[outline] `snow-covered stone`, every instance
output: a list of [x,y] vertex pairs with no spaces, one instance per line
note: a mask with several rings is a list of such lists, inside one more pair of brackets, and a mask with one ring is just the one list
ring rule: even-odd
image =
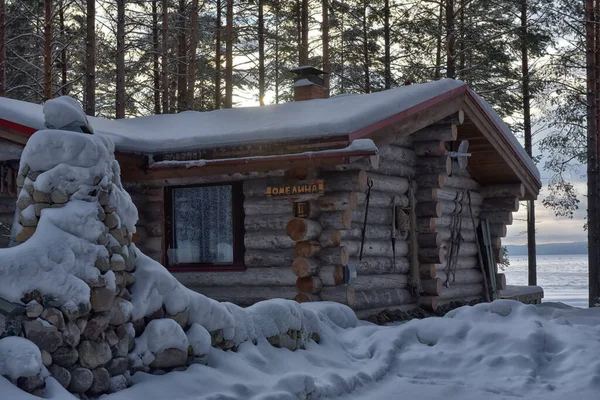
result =
[[0,340],[0,376],[6,376],[16,381],[19,377],[37,377],[42,375],[44,370],[41,353],[39,349],[35,344],[28,340],[20,337],[7,337]]
[[36,301],[34,300],[27,305],[26,312],[27,317],[33,319],[40,317],[44,310],[43,306]]
[[58,329],[62,331],[65,327],[65,323],[64,318],[62,312],[55,308],[47,308],[41,313],[41,318],[47,321]]
[[71,373],[67,369],[56,364],[54,364],[48,369],[53,378],[57,380],[65,389],[70,385],[71,379]]
[[187,352],[174,348],[167,348],[169,349],[162,350],[155,354],[154,355],[154,359],[150,365],[151,368],[164,369],[169,369],[186,365],[187,359],[188,357]]

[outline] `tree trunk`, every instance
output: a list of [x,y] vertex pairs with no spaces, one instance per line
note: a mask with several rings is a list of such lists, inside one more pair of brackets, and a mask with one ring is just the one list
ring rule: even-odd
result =
[[264,106],[265,90],[265,50],[264,27],[263,0],[258,0],[258,41],[259,63],[259,102],[260,106]]
[[[530,158],[532,155],[532,134],[530,104],[530,91],[529,87],[530,81],[528,60],[527,33],[527,25],[528,21],[527,14],[527,0],[521,0],[521,31],[522,75],[522,83],[524,138],[525,149]],[[529,199],[527,213],[527,235],[528,257],[528,283],[531,287],[537,285],[536,256],[535,219],[535,201]]]
[[225,108],[232,108],[233,104],[232,98],[233,88],[233,0],[226,0],[226,55],[225,88]]
[[217,11],[215,23],[216,24],[215,31],[215,108],[220,110],[222,101],[221,98],[221,65],[222,61],[221,50],[221,40],[222,26],[221,22],[222,18],[222,0],[217,0]]
[[0,97],[4,97],[6,93],[6,50],[5,17],[5,0],[0,0]]
[[162,103],[162,113],[169,113],[169,90],[168,67],[168,0],[162,0],[161,10],[162,14],[161,39],[162,40],[161,47],[161,60],[162,64],[161,69],[161,81]]
[[116,94],[116,119],[125,118],[125,42],[124,44],[125,36],[125,0],[117,0],[117,58],[116,67],[117,71]]
[[363,40],[364,73],[365,87],[365,93],[371,93],[370,65],[369,39],[368,35],[369,31],[369,27],[367,19],[368,0],[363,0],[362,30]]
[[596,103],[597,95],[596,69],[595,46],[595,29],[594,0],[586,0],[585,7],[586,33],[586,48],[587,102],[587,164],[588,186],[587,192],[588,200],[588,222],[589,274],[589,306],[594,307],[600,305],[600,265],[599,261],[600,251],[600,238],[598,230],[598,156],[597,107]]
[[455,66],[454,41],[455,43],[455,25],[454,4],[454,0],[446,0],[446,41],[447,63],[447,70],[446,77],[454,79],[456,75]]
[[158,26],[158,0],[152,0],[152,32],[153,54],[153,86],[154,114],[161,114],[160,83],[159,47]]
[[178,17],[179,21],[178,26],[178,51],[177,74],[177,108],[178,112],[184,111],[188,109],[187,98],[187,56],[188,54],[186,32],[186,0],[179,0],[178,11]]
[[87,0],[86,31],[86,59],[85,82],[85,97],[84,104],[86,115],[95,116],[95,98],[96,84],[95,79],[96,75],[95,66],[96,62],[95,57],[96,40],[95,29],[95,16],[96,12],[95,5],[95,0]]
[[436,39],[436,66],[434,76],[435,81],[441,78],[442,51],[443,37],[443,32],[444,28],[443,26],[444,4],[444,0],[439,0],[438,28],[439,30],[438,35]]
[[65,1],[61,0],[59,7],[59,24],[61,43],[60,61],[61,69],[61,80],[60,91],[61,95],[68,95],[68,80],[67,55],[66,44],[67,42],[65,28],[65,18],[64,14],[65,10],[64,2]]
[[274,87],[275,95],[275,104],[279,104],[279,85],[279,69],[280,71],[279,62],[280,58],[279,53],[279,42],[280,38],[279,35],[280,13],[280,9],[279,0],[277,0],[274,5],[275,23],[275,32],[274,55],[274,81],[275,89]]
[[186,104],[188,109],[194,109],[195,86],[196,80],[196,59],[197,61],[196,53],[198,45],[198,14],[199,10],[198,4],[198,0],[192,0],[192,3],[190,13],[190,43],[188,53],[188,59],[187,94]]
[[390,48],[391,44],[390,35],[390,0],[385,0],[384,11],[384,30],[385,52],[384,58],[385,78],[385,88],[390,89],[392,84],[391,73],[391,59]]
[[322,0],[322,49],[323,65],[323,69],[326,73],[324,76],[324,84],[326,95],[326,97],[329,97],[330,83],[330,70],[329,45],[329,9],[328,0]]
[[44,5],[44,101],[53,98],[52,77],[52,0],[45,0]]
[[309,30],[308,22],[309,20],[309,13],[308,0],[301,0],[300,19],[300,33],[299,52],[299,61],[300,65],[308,65],[309,61],[308,36]]

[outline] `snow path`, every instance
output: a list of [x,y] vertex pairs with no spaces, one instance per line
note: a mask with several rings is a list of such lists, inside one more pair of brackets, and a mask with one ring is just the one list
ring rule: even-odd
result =
[[[493,303],[461,308],[444,317],[413,321],[399,325],[382,327],[364,323],[344,329],[322,317],[324,327],[321,344],[309,343],[306,350],[293,352],[274,348],[262,339],[256,347],[250,343],[242,344],[237,353],[211,349],[208,366],[194,365],[186,371],[157,376],[140,373],[134,375],[135,386],[102,399],[109,400],[148,400],[155,399],[186,400],[223,400],[244,399],[277,400],[316,399],[424,399],[465,400],[526,398],[536,400],[572,398],[575,394],[585,398],[596,398],[600,387],[600,309],[573,309],[554,304],[538,306],[524,305],[511,301],[498,301]],[[50,400],[73,399],[54,386]],[[34,399],[33,397],[15,396],[16,400]],[[5,388],[0,377],[0,390]]]

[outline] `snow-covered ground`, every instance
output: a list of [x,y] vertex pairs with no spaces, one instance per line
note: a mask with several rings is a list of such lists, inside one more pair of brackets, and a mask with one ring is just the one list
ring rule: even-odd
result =
[[[321,344],[309,343],[306,350],[291,351],[272,347],[264,340],[259,340],[257,345],[248,342],[241,345],[238,352],[210,349],[208,366],[194,365],[186,371],[157,376],[140,373],[133,376],[135,386],[104,398],[110,400],[271,399],[275,400],[331,398],[350,399],[393,399],[397,398],[444,399],[504,399],[518,397],[533,399],[597,398],[600,386],[600,309],[574,309],[561,304],[547,303],[541,306],[525,305],[511,301],[497,301],[493,303],[458,309],[441,318],[430,318],[393,326],[379,326],[363,323],[353,327],[347,313],[337,313],[334,305],[328,312],[335,320],[324,317]],[[0,397],[15,400],[32,399],[0,377]],[[74,399],[50,379],[50,400]]]

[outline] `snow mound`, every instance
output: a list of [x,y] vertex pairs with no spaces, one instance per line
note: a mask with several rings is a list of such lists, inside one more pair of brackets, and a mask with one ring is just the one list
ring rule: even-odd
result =
[[84,133],[93,133],[93,129],[90,124],[86,115],[77,101],[69,96],[63,96],[49,100],[44,103],[43,110],[46,127],[51,129],[66,130]]
[[[144,374],[135,374],[133,388],[108,396],[107,400],[188,399],[314,399],[341,398],[348,400],[411,398],[462,400],[525,398],[536,400],[561,400],[575,396],[595,399],[600,388],[600,361],[599,310],[565,309],[527,305],[512,301],[501,301],[457,309],[443,318],[430,318],[393,326],[360,325],[352,328],[342,329],[322,312],[328,305],[316,311],[321,319],[321,344],[307,343],[306,350],[293,352],[272,347],[266,340],[259,340],[256,346],[248,342],[241,344],[236,353],[211,349],[208,366],[194,365],[186,371],[158,377]],[[328,312],[335,316],[344,315],[334,307]]]
[[40,350],[37,346],[28,340],[20,337],[7,337],[0,340],[0,375],[8,377],[15,380],[21,377],[31,377],[45,374],[45,368],[42,363]]
[[197,355],[203,355],[208,354],[211,346],[211,337],[209,332],[205,328],[198,324],[194,322],[187,331],[186,334],[189,346],[191,346],[194,354]]

